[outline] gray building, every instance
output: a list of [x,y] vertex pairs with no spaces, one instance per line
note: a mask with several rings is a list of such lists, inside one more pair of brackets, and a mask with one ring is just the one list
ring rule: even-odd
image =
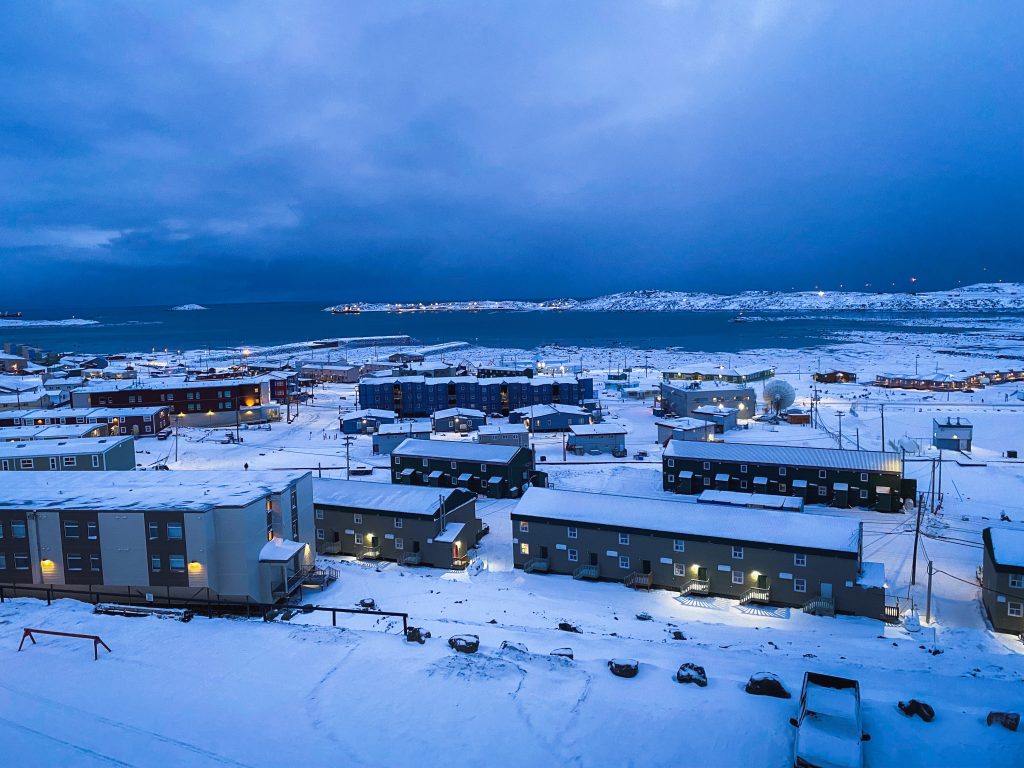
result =
[[476,545],[486,530],[476,515],[476,494],[464,489],[442,489],[329,479],[314,479],[313,485],[317,548],[322,553],[348,555],[363,559],[383,559],[410,565],[425,565],[443,568],[460,568],[469,564],[468,551]]
[[940,449],[970,452],[972,448],[973,426],[969,420],[961,417],[946,417],[944,420],[933,419],[933,446]]
[[567,450],[580,455],[609,453],[618,457],[627,455],[625,443],[626,429],[620,425],[612,424],[586,424],[570,426],[567,441]]
[[990,527],[983,530],[984,553],[983,558],[983,581],[982,600],[995,630],[1024,636],[1024,530]]
[[479,410],[464,408],[449,408],[433,412],[432,418],[433,430],[437,433],[446,433],[450,432],[461,433],[467,433],[473,431],[486,424],[486,414]]
[[382,425],[395,423],[397,419],[395,412],[379,409],[361,409],[344,414],[339,417],[341,431],[345,434],[373,434]]
[[695,381],[663,382],[660,386],[661,393],[654,406],[655,415],[693,417],[696,409],[707,406],[733,408],[737,409],[739,418],[752,418],[756,413],[757,397],[753,387],[738,385],[729,385],[693,380]]
[[0,482],[0,583],[58,586],[63,594],[90,591],[182,600],[207,599],[270,604],[291,597],[311,575],[314,567],[312,478],[308,472],[181,471],[63,475],[57,474],[23,474]]
[[711,438],[715,432],[715,427],[710,421],[688,417],[674,417],[656,420],[655,424],[658,436],[658,442],[664,446],[671,439],[690,441],[705,441]]
[[811,504],[830,504],[839,508],[856,507],[872,508],[882,511],[899,511],[905,500],[916,500],[916,481],[903,478],[902,461],[897,453],[716,442],[688,442],[671,440],[663,453],[663,490],[686,494],[695,494],[710,489],[798,496]]
[[0,441],[7,442],[19,442],[37,440],[43,440],[104,437],[109,435],[109,429],[106,425],[98,424],[72,424],[68,425],[0,427]]
[[732,429],[736,429],[738,425],[739,409],[732,407],[728,407],[720,404],[700,406],[692,409],[691,414],[693,418],[709,422],[714,425],[715,433],[720,434]]
[[431,436],[431,423],[426,421],[417,422],[403,422],[387,424],[381,424],[372,438],[372,450],[374,455],[386,455],[391,453],[407,439],[430,440]]
[[35,440],[23,442],[0,442],[0,471],[88,471],[133,470],[136,464],[134,439],[130,436],[119,437],[81,438],[50,440]]
[[510,424],[523,424],[531,432],[567,431],[572,425],[577,425],[597,423],[601,419],[593,413],[579,406],[555,404],[529,406],[511,411],[508,417]]
[[392,482],[397,484],[434,486],[439,488],[460,487],[491,498],[518,498],[530,484],[534,470],[533,451],[527,448],[441,440],[425,441],[408,439],[392,452]]
[[662,375],[664,380],[669,381],[679,380],[686,381],[711,381],[742,384],[766,380],[775,376],[775,367],[751,366],[736,368],[732,368],[712,363],[700,363],[692,365],[664,371]]
[[301,365],[299,373],[302,378],[311,380],[316,383],[357,383],[362,373],[359,366],[341,363],[337,364],[327,363],[308,362]]
[[511,514],[514,566],[529,572],[545,572],[622,582],[629,586],[657,587],[679,591],[683,596],[702,597],[716,595],[737,599],[742,603],[765,603],[802,608],[819,613],[846,613],[882,619],[885,614],[884,566],[880,563],[863,563],[861,556],[862,529],[859,521],[847,518],[758,509],[728,509],[702,503],[531,488]]
[[530,448],[530,437],[529,432],[524,424],[500,424],[496,425],[483,425],[477,429],[477,439],[479,443],[484,444],[510,445],[525,448]]

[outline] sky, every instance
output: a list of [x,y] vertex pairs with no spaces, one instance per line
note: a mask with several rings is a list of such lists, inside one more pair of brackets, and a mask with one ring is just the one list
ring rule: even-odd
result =
[[12,2],[0,4],[0,309],[21,305],[323,299],[334,301],[590,296],[625,290],[865,289],[929,289],[1024,277],[1024,6],[1016,2],[748,2],[449,1],[399,2]]

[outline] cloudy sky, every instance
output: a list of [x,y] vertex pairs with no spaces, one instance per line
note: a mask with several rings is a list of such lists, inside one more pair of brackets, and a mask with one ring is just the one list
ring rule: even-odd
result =
[[86,295],[103,302],[583,296],[644,287],[722,291],[760,287],[907,288],[912,275],[926,288],[1024,276],[1024,4],[941,2],[608,2],[584,1],[246,2],[7,2],[0,9],[0,304],[64,302]]

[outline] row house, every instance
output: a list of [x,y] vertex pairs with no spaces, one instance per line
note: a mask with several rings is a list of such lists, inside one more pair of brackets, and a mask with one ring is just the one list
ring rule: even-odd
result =
[[137,438],[154,436],[171,425],[170,410],[167,406],[154,406],[152,407],[35,409],[18,411],[0,412],[0,428],[24,426],[79,425],[107,425],[106,435],[131,435]]
[[391,452],[391,478],[393,483],[407,485],[424,485],[442,488],[459,487],[492,498],[518,498],[531,483],[534,472],[533,450],[513,446],[450,441],[408,439]]
[[[134,470],[136,465],[134,437],[129,436],[119,437],[82,438],[12,442],[0,441],[0,472],[60,472],[64,471],[87,472],[97,472]],[[5,478],[4,483],[9,482],[9,478]]]

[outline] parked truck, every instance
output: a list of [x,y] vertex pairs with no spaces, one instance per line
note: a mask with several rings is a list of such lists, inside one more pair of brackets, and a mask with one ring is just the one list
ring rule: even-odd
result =
[[859,683],[855,680],[806,671],[799,702],[799,716],[789,722],[798,729],[794,744],[794,768],[863,768],[863,742],[871,738],[863,732]]

